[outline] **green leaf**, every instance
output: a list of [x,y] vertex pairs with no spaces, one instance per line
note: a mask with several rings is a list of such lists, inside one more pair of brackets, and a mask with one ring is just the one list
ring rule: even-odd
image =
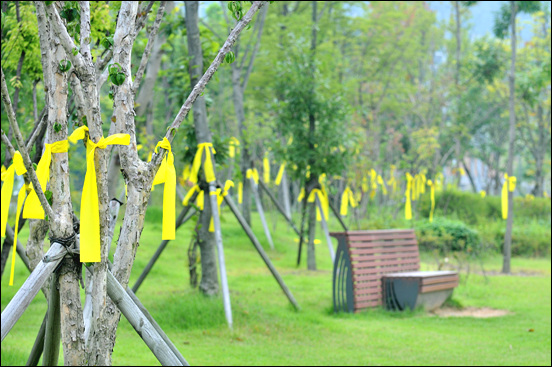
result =
[[235,54],[231,51],[230,51],[225,55],[225,59],[224,61],[229,64],[233,63],[235,59]]
[[46,190],[48,191],[44,191],[46,192],[44,193],[47,200],[50,205],[52,205],[53,200],[52,196],[53,198],[53,194],[50,190]]
[[75,57],[77,55],[79,51],[79,47],[78,46],[74,48],[73,48],[72,52]]
[[54,125],[54,131],[57,133],[59,133],[61,130],[62,129],[62,125],[56,122]]
[[68,71],[71,67],[72,65],[70,61],[68,60],[63,60],[61,61],[60,61],[58,66],[60,71],[63,72],[64,72]]

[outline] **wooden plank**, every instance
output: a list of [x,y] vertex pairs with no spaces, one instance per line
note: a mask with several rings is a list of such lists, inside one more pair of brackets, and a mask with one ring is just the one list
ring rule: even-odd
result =
[[374,307],[378,306],[382,304],[382,300],[380,298],[379,300],[375,300],[369,301],[359,302],[354,304],[355,312],[358,310],[365,308]]
[[[3,341],[11,329],[15,324],[29,305],[50,275],[61,261],[67,251],[65,247],[58,243],[53,243],[41,262],[36,267],[13,298],[12,299],[1,314],[1,340]],[[44,262],[45,259],[51,262]]]
[[[383,273],[388,272],[398,272],[403,270],[396,270],[398,269],[402,269],[404,265],[410,265],[408,264],[419,265],[416,258],[408,258],[404,259],[396,259],[383,261],[375,263],[370,263],[358,262],[354,263],[353,268],[353,275],[358,274],[367,274],[371,272],[365,272],[362,270],[378,270]],[[355,262],[354,258],[352,261]]]
[[424,285],[428,285],[440,283],[454,282],[458,282],[458,275],[451,275],[453,276],[439,277],[421,278],[421,284]]
[[134,328],[138,334],[140,336],[162,365],[167,366],[179,366],[183,365],[156,330],[148,319],[141,311],[126,292],[110,271],[107,271],[107,292],[109,296]]
[[409,247],[413,247],[417,248],[417,241],[410,239],[399,239],[401,240],[389,241],[383,241],[363,242],[359,242],[349,241],[349,249],[360,249],[368,247],[378,247],[385,248],[401,246]]
[[431,285],[422,286],[420,289],[420,293],[425,293],[454,288],[458,286],[458,281],[454,282],[450,282]]
[[406,233],[408,232],[412,233],[416,232],[412,229],[379,229],[377,230],[351,230],[343,232],[331,232],[332,235],[356,235],[369,234],[390,233]]
[[[372,277],[370,275],[366,275],[362,274],[364,275],[353,275],[353,281],[358,282],[366,280]],[[394,271],[396,270],[391,268],[387,270],[379,269],[372,269],[373,271],[372,275],[373,274],[379,274],[380,276],[386,273],[387,272],[396,272]],[[413,266],[411,269],[411,270],[415,270]]]
[[45,334],[43,356],[43,366],[57,366],[58,364],[60,344],[61,334],[61,324],[60,301],[60,297],[58,285],[58,273],[53,273],[51,277],[50,290],[50,294],[48,298],[48,303],[47,320]]
[[376,263],[382,262],[379,260],[400,259],[418,259],[418,252],[403,252],[405,253],[398,254],[376,255],[369,255],[367,256],[363,254],[351,254],[352,261],[357,261],[363,264],[369,264],[373,262],[378,262]]
[[372,294],[355,297],[354,301],[356,305],[357,304],[363,302],[370,301],[381,300],[382,294],[381,292],[377,292],[379,293],[374,293]]
[[412,246],[406,245],[404,246],[386,246],[378,248],[377,247],[371,248],[349,248],[349,253],[353,255],[364,255],[385,254],[387,253],[391,254],[407,252],[413,252],[418,253],[418,247],[414,245]]
[[406,233],[391,233],[387,234],[381,234],[376,235],[376,234],[368,235],[347,236],[347,239],[351,242],[378,241],[385,240],[408,239],[414,239],[416,238],[414,234]]

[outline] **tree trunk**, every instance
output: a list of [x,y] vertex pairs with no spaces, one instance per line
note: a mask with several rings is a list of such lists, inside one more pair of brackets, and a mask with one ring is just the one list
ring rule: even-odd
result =
[[308,219],[308,237],[307,256],[307,260],[308,270],[317,270],[315,252],[315,247],[314,242],[316,234],[316,203],[307,203],[309,216]]
[[[516,19],[517,5],[515,1],[511,1],[511,47],[512,51],[511,58],[511,67],[509,77],[509,141],[507,167],[507,173],[509,177],[513,177],[513,166],[515,142],[515,125],[516,121],[515,110],[515,74],[516,52]],[[512,232],[513,222],[514,192],[508,191],[508,213],[505,236],[504,238],[503,263],[502,272],[508,275],[511,271],[510,267]],[[505,184],[508,185],[507,181]]]
[[[201,257],[202,274],[199,288],[201,292],[207,295],[214,295],[218,293],[218,278],[215,248],[215,239],[214,234],[208,231],[212,215],[211,205],[210,205],[208,185],[203,175],[201,175],[199,185],[205,192],[204,210],[200,214],[201,229],[199,231],[199,242]],[[186,26],[189,54],[192,58],[189,70],[191,81],[191,89],[195,86],[202,75],[203,58],[198,24],[199,20],[198,13],[198,1],[185,1],[186,13]],[[203,96],[199,96],[193,104],[193,114],[195,131],[198,143],[202,143],[211,142],[211,135],[208,124],[205,100]]]

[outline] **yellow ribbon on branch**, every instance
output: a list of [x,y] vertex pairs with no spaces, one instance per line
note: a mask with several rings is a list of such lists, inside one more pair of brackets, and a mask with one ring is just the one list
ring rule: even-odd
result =
[[502,191],[502,217],[505,221],[508,217],[508,191],[512,192],[515,190],[517,179],[515,176],[510,176],[509,178],[508,173],[504,175],[505,180],[503,184]]
[[275,180],[275,183],[278,187],[281,183],[281,182],[283,175],[285,169],[286,163],[282,163],[280,166],[277,176]]
[[[224,199],[224,197],[228,194],[228,190],[232,187],[234,187],[234,185],[233,181],[229,180],[227,180],[225,184],[224,188],[222,191],[219,187],[215,192],[211,192],[210,195],[216,195],[217,197],[217,202],[219,217],[220,215],[220,208],[221,204]],[[214,218],[212,215],[209,228],[209,232],[214,232]]]
[[267,155],[266,157],[266,154],[263,160],[263,168],[264,182],[267,184],[271,183],[270,182],[270,163]]
[[173,155],[170,143],[166,137],[158,143],[155,148],[155,153],[157,153],[159,147],[167,150],[166,154],[156,175],[153,181],[152,186],[159,184],[164,183],[163,204],[163,217],[162,240],[175,240],[175,209],[176,187],[176,172],[174,164],[174,155]]
[[189,205],[189,201],[193,194],[193,193],[198,192],[198,194],[196,198],[196,204],[202,212],[204,208],[204,191],[200,189],[198,185],[196,184],[189,190],[184,198],[182,203],[185,207]]
[[238,184],[238,203],[241,204],[242,204],[243,200],[243,183],[240,181]]
[[353,208],[357,207],[357,203],[354,197],[354,195],[351,189],[347,186],[342,194],[340,211],[340,215],[345,216],[348,214],[348,209],[349,205]]
[[435,186],[432,181],[433,180],[429,180],[428,179],[427,184],[430,188],[430,192],[431,204],[430,214],[429,219],[431,223],[433,220],[435,205]]
[[315,202],[315,198],[318,197],[319,200],[322,208],[322,212],[321,212],[319,207],[317,206],[316,218],[318,222],[322,220],[322,215],[324,215],[324,219],[328,221],[329,215],[329,203],[326,195],[324,191],[320,189],[313,189],[310,193],[308,199],[306,200],[310,203]]
[[231,137],[229,143],[229,156],[232,158],[234,158],[236,153],[239,153],[239,148],[240,144],[239,140],[235,137]]
[[254,169],[247,169],[246,174],[246,178],[248,179],[253,178],[253,179],[257,185],[259,182],[259,176],[258,172],[256,168],[252,168]]
[[385,195],[386,196],[388,192],[382,177],[380,176],[382,175],[377,175],[377,182],[382,188],[383,195]]
[[377,174],[375,170],[371,168],[370,173],[370,179],[371,187],[370,198],[373,199],[376,193],[377,189]]
[[297,199],[297,203],[298,201],[299,203],[304,199],[305,195],[305,189],[303,188],[301,188],[299,195]]
[[[94,159],[96,148],[104,149],[109,145],[129,145],[130,141],[130,134],[114,134],[106,138],[102,137],[96,144],[88,137],[86,143],[86,154],[87,168],[82,192],[80,212],[80,219],[81,225],[80,234],[80,262],[101,262],[99,202],[98,197],[96,173]],[[84,140],[88,131],[88,126],[82,126],[74,131],[68,139],[73,144],[80,140]]]
[[213,147],[212,143],[202,143],[198,144],[197,151],[193,161],[190,178],[189,179],[192,183],[196,184],[198,181],[198,177],[199,169],[202,163],[203,152],[205,152],[204,169],[206,179],[208,183],[212,182],[216,180],[213,164],[213,156],[216,152]]
[[[45,144],[44,152],[37,166],[36,173],[40,185],[43,192],[45,192],[50,176],[50,168],[52,153],[64,153],[68,152],[69,144],[68,140],[63,140],[49,144]],[[26,200],[24,209],[23,210],[23,218],[34,219],[44,219],[45,215],[37,194],[32,184],[31,185],[31,190]]]
[[411,202],[412,184],[413,178],[411,174],[407,172],[406,175],[407,184],[405,194],[406,198],[405,209],[405,219],[407,220],[411,220],[412,218],[412,206]]

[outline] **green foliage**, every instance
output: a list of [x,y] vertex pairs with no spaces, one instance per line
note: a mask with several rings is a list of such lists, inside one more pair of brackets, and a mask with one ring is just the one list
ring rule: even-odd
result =
[[[493,28],[495,35],[499,38],[504,39],[508,34],[508,30],[510,26],[511,20],[511,7],[510,2],[505,2],[501,7],[498,13],[495,14],[495,22]],[[533,13],[539,11],[541,6],[539,1],[516,1],[517,13]]]
[[229,51],[225,56],[224,61],[229,64],[233,63],[235,59],[235,54],[231,51]]
[[65,72],[69,71],[72,65],[72,63],[68,60],[67,59],[65,60],[60,61],[58,67],[61,72]]
[[[180,160],[186,164],[192,164],[194,158],[196,154],[198,142],[195,132],[194,126],[190,124],[183,124],[180,128],[179,136],[185,148],[181,150],[180,156]],[[218,135],[212,135],[212,143],[216,153],[214,156],[216,164],[224,164],[229,156],[228,150],[229,144],[229,138],[224,138]]]
[[109,79],[114,85],[118,86],[122,85],[126,78],[126,76],[122,69],[121,65],[119,63],[115,63],[110,65],[109,65],[108,69],[109,73]]
[[66,23],[66,28],[69,33],[77,43],[79,43],[80,31],[80,6],[78,1],[66,1],[64,7],[59,14],[61,18],[65,19]]
[[417,226],[416,230],[418,239],[418,244],[421,251],[438,251],[442,255],[446,255],[455,252],[464,252],[470,254],[479,253],[481,249],[481,241],[478,232],[471,228],[461,221],[454,221],[438,218],[432,222],[428,222]]

